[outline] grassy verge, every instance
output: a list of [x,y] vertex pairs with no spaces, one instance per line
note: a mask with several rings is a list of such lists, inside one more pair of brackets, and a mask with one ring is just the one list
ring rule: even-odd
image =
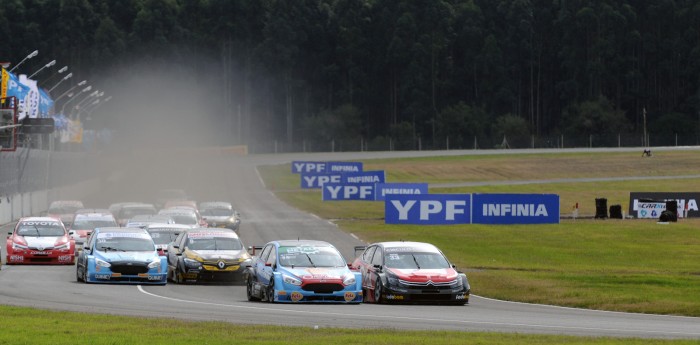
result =
[[[443,249],[452,261],[467,272],[475,294],[502,299],[597,309],[635,312],[700,316],[700,226],[700,220],[686,220],[662,226],[651,220],[564,220],[561,224],[540,226],[501,226],[473,225],[429,227],[387,225],[383,223],[383,203],[369,202],[322,202],[320,191],[298,192],[299,176],[290,174],[287,166],[263,167],[260,173],[281,199],[293,205],[327,219],[335,219],[341,228],[369,242],[403,239],[430,242]],[[365,169],[386,169],[389,182],[460,182],[458,171],[466,171],[462,175],[474,181],[496,181],[506,179],[541,180],[546,178],[601,177],[680,175],[697,174],[687,164],[700,165],[700,155],[696,152],[662,152],[650,159],[644,159],[628,153],[600,154],[554,154],[546,155],[443,157],[397,160],[365,161]],[[579,202],[582,214],[594,214],[594,198],[607,197],[609,205],[621,204],[626,211],[630,191],[696,191],[700,186],[700,179],[658,180],[568,183],[450,188],[432,188],[431,193],[476,193],[480,192],[513,193],[555,193],[561,196],[562,213],[567,213],[575,202]]]
[[633,345],[640,344],[698,344],[692,340],[666,340],[599,338],[563,336],[484,333],[471,333],[467,336],[461,332],[436,331],[432,332],[388,330],[363,330],[324,328],[314,330],[308,327],[292,327],[249,325],[235,325],[217,322],[189,322],[169,319],[141,318],[86,314],[80,313],[44,311],[27,308],[0,306],[0,313],[3,317],[0,329],[0,344],[33,344],[71,345],[166,344],[170,345],[185,344],[300,344],[343,344],[429,344],[433,345],[448,344],[615,344]]

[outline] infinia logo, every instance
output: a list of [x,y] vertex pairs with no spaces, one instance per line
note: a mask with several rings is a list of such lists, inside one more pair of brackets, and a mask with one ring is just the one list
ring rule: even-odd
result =
[[386,189],[382,189],[381,194],[382,192],[382,196],[398,194],[410,194],[408,195],[417,194],[422,194],[421,190],[417,188],[390,188]]
[[548,217],[549,215],[546,206],[543,204],[482,204],[482,215],[487,216],[508,216],[531,217]]
[[378,176],[349,176],[351,177],[347,177],[347,182],[350,183],[377,183],[382,182],[381,178]]

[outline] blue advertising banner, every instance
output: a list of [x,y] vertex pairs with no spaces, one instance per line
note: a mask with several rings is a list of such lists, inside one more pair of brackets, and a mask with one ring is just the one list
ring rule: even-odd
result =
[[325,183],[322,188],[323,192],[322,200],[325,201],[350,200],[365,200],[374,201],[375,188],[375,184],[371,183],[363,184],[351,184],[329,183]]
[[347,184],[372,183],[385,183],[385,173],[382,169],[378,171],[366,171],[354,173],[342,173],[341,183]]
[[471,221],[471,194],[423,194],[417,195],[395,194],[388,194],[385,200],[385,224],[392,224],[444,225],[455,224],[469,224]]
[[326,168],[325,173],[355,173],[363,171],[363,162],[326,162]]
[[326,183],[341,183],[341,174],[314,173],[301,173],[301,189],[318,189],[322,187]]
[[560,219],[560,205],[559,196],[554,194],[474,194],[472,200],[473,204],[472,213],[472,222],[475,224],[536,224],[559,223]]
[[50,110],[52,107],[54,102],[48,94],[47,92],[40,88],[39,89],[39,117],[49,117]]
[[379,201],[384,201],[386,196],[386,195],[403,194],[415,195],[416,194],[428,194],[428,183],[377,183],[375,190],[375,196],[374,200]]
[[291,168],[291,172],[295,174],[306,173],[324,173],[326,169],[326,162],[310,161],[292,161]]

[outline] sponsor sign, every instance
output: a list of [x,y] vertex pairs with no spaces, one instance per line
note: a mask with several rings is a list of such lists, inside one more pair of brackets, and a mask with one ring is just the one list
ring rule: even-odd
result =
[[473,203],[472,216],[472,222],[475,224],[536,224],[559,223],[560,217],[560,213],[559,196],[552,194],[474,194],[472,199]]
[[295,174],[308,173],[322,173],[326,172],[326,162],[308,161],[293,161],[291,165],[291,172]]
[[321,188],[326,183],[340,183],[342,174],[338,173],[331,174],[325,173],[301,173],[301,189],[317,189]]
[[411,195],[420,194],[428,194],[428,183],[378,183],[376,186],[374,199],[377,201],[384,201],[385,199],[386,195],[405,194]]
[[660,217],[661,213],[666,209],[666,202],[644,202],[640,201],[637,205],[637,218],[647,218],[645,219],[653,218],[655,219]]
[[375,200],[375,183],[353,184],[327,183],[322,186],[323,193],[322,198],[323,201],[352,200],[368,200],[372,201]]
[[387,195],[385,201],[385,224],[409,224],[430,225],[467,224],[471,222],[471,194],[424,194],[416,195],[394,194],[392,195]]
[[327,162],[325,172],[330,173],[355,173],[363,171],[363,162]]
[[370,183],[374,184],[379,183],[385,183],[385,173],[382,169],[378,171],[366,171],[354,173],[344,173],[341,178],[340,183],[349,184],[361,184]]
[[659,216],[661,211],[665,210],[665,201],[676,200],[678,208],[678,217],[700,217],[700,211],[698,207],[698,200],[700,200],[700,192],[630,192],[629,213],[631,215],[637,214],[639,218],[639,204],[643,202],[664,202],[664,208],[658,212]]

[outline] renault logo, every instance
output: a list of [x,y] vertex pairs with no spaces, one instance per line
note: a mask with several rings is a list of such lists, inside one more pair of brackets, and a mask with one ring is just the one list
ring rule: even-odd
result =
[[220,269],[224,269],[225,265],[225,262],[221,261],[218,261],[217,265]]

